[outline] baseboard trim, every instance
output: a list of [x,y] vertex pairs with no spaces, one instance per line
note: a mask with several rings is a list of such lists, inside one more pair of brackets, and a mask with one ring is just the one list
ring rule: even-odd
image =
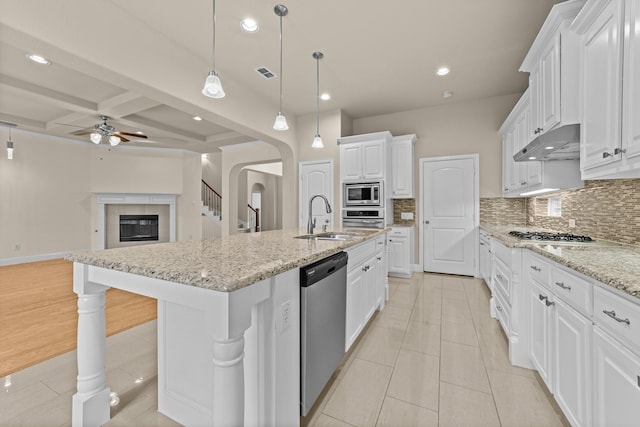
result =
[[6,266],[27,263],[33,262],[44,261],[55,259],[64,258],[73,253],[87,251],[85,250],[76,250],[74,251],[69,251],[53,253],[33,255],[21,257],[7,258],[0,259],[0,266]]

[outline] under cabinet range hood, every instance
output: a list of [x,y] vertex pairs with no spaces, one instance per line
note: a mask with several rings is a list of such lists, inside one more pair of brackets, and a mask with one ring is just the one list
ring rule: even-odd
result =
[[562,126],[547,132],[537,137],[518,152],[514,154],[513,159],[517,162],[528,161],[575,160],[580,158],[580,124],[571,124]]

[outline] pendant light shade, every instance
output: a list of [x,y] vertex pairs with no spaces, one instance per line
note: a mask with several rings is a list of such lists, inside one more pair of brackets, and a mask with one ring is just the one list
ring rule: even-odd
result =
[[316,81],[317,85],[316,102],[316,134],[313,140],[312,148],[323,148],[324,146],[323,142],[319,133],[319,102],[320,98],[319,69],[319,61],[324,57],[323,53],[318,51],[313,53],[313,58],[316,59],[317,64],[316,71]]
[[215,69],[215,44],[216,22],[216,15],[215,0],[212,0],[212,69],[207,76],[204,87],[202,91],[203,95],[213,98],[223,98],[225,95],[220,79]]
[[285,117],[282,113],[282,94],[283,72],[282,60],[283,56],[282,41],[283,37],[282,35],[283,33],[282,18],[288,14],[288,10],[286,6],[281,4],[279,4],[274,7],[274,11],[276,15],[280,17],[280,74],[279,103],[279,111],[276,117],[273,128],[276,130],[288,130],[288,125]]

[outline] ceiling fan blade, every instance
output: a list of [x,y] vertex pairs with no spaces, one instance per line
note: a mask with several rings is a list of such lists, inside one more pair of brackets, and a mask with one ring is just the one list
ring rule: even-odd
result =
[[81,130],[75,131],[70,134],[74,135],[79,136],[87,135],[93,133],[93,129],[85,129]]
[[121,142],[129,142],[129,139],[128,139],[124,137],[120,134],[121,135],[117,135],[121,140]]
[[138,138],[144,138],[144,139],[148,138],[146,135],[142,134],[126,132],[120,131],[118,131],[114,133],[118,135],[125,135]]

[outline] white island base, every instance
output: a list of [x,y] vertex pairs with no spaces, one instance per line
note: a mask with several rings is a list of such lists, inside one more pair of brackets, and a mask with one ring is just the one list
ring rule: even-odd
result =
[[[297,268],[232,292],[223,292],[74,262],[74,291],[78,296],[78,334],[77,347],[78,369],[77,392],[73,397],[72,423],[74,427],[100,426],[110,419],[110,391],[106,384],[105,361],[105,291],[111,287],[158,299],[158,411],[186,426],[299,426],[299,272]],[[282,313],[286,306],[287,316]]]

